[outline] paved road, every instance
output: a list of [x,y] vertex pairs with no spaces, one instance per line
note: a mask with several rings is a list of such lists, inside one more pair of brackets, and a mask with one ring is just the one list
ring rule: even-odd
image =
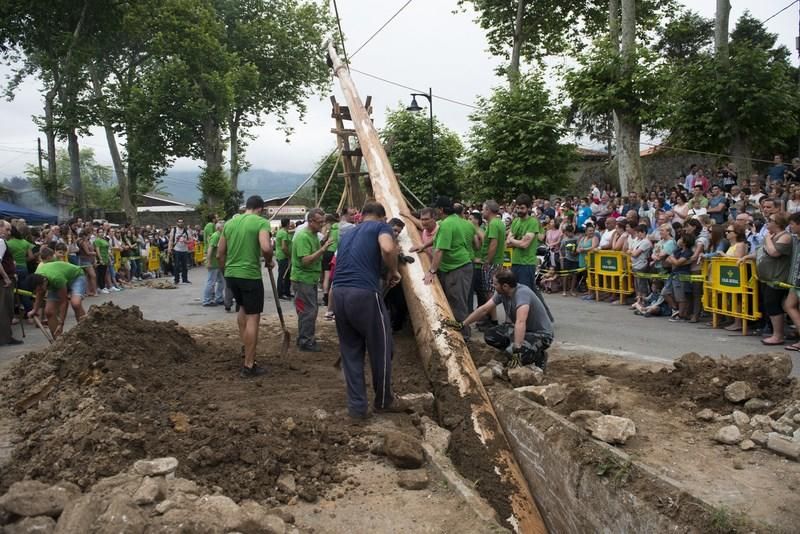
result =
[[[634,315],[624,307],[603,303],[588,302],[553,294],[546,299],[556,317],[556,341],[562,350],[579,353],[589,350],[601,351],[626,357],[668,362],[690,351],[714,356],[725,355],[732,356],[768,352],[758,337],[733,335],[723,330],[713,330],[703,325],[672,323],[663,318],[645,318]],[[195,325],[228,317],[233,322],[233,314],[226,314],[222,307],[207,308],[202,306],[200,299],[203,288],[205,269],[195,268],[191,272],[192,285],[180,285],[174,290],[161,290],[142,287],[86,300],[86,306],[110,300],[121,306],[138,305],[146,318],[154,320],[175,320],[186,325]],[[25,345],[13,347],[0,347],[0,369],[29,350],[39,350],[47,346],[44,337],[31,325],[26,325]],[[290,329],[296,329],[293,306],[287,302],[283,302]],[[275,313],[275,307],[269,289],[269,281],[265,280],[267,291],[266,313]],[[800,370],[800,352],[792,354],[796,375]],[[74,325],[74,319],[69,315],[67,329]],[[14,327],[15,336],[19,336],[19,327]]]

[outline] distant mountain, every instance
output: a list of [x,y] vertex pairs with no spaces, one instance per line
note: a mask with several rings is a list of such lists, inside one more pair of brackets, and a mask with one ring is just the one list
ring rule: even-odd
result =
[[[239,189],[244,190],[244,198],[257,193],[265,199],[290,195],[308,176],[307,174],[284,172],[277,172],[264,169],[251,169],[239,175]],[[201,195],[198,187],[199,171],[188,171],[172,170],[162,178],[162,182],[159,187],[169,194],[174,200],[195,204],[199,201]]]

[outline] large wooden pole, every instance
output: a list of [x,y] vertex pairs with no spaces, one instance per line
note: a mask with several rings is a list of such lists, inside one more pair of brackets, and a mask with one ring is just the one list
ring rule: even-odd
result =
[[[546,529],[527,484],[515,459],[477,372],[467,347],[460,333],[446,326],[453,316],[440,285],[436,282],[429,286],[422,281],[429,266],[427,255],[415,255],[416,262],[401,267],[403,289],[411,316],[415,335],[427,374],[433,386],[440,418],[453,433],[451,456],[464,474],[475,481],[478,490],[498,511],[503,524],[521,533],[545,533]],[[333,46],[329,45],[328,53],[348,106],[368,169],[375,197],[385,208],[389,216],[399,217],[408,209],[393,170],[375,129],[360,99],[346,66],[341,63]],[[400,237],[400,246],[406,252],[421,238],[414,224],[408,224]]]

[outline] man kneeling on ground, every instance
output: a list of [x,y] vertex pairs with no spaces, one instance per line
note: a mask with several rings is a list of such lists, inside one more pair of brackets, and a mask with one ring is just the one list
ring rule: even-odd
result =
[[485,334],[486,344],[505,351],[509,354],[507,366],[512,367],[533,364],[544,370],[547,362],[546,350],[552,344],[554,333],[552,324],[541,300],[529,287],[517,283],[515,275],[509,269],[496,272],[493,282],[495,293],[493,297],[477,309],[464,320],[464,325],[469,325],[486,316],[502,303],[507,322],[488,329]]
[[54,251],[48,247],[41,247],[39,254],[41,262],[36,271],[28,280],[31,288],[35,295],[35,302],[28,316],[36,317],[43,306],[50,330],[54,338],[62,333],[69,303],[74,312],[76,321],[80,321],[85,315],[82,303],[87,287],[87,279],[82,268],[67,262],[55,260]]

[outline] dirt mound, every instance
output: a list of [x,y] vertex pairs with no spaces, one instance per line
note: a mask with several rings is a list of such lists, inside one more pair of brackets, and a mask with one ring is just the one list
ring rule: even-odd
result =
[[123,310],[111,304],[92,308],[86,319],[45,351],[27,355],[10,370],[0,384],[3,407],[18,413],[20,441],[11,462],[0,475],[0,491],[25,477],[46,481],[68,480],[86,489],[101,477],[110,476],[129,467],[134,460],[147,457],[174,456],[180,460],[179,474],[209,487],[218,486],[234,499],[261,499],[286,503],[296,496],[312,501],[327,485],[344,479],[335,465],[369,446],[357,426],[336,421],[323,411],[308,409],[284,390],[285,403],[267,401],[270,386],[280,382],[292,389],[292,373],[306,376],[287,361],[284,374],[256,382],[238,379],[239,354],[229,334],[213,333],[210,340],[198,342],[174,321],[164,323],[144,320],[136,307]]
[[695,353],[687,353],[675,361],[673,369],[662,369],[655,373],[644,373],[632,384],[644,392],[665,399],[691,400],[700,407],[716,409],[730,408],[733,404],[724,397],[725,388],[734,382],[741,381],[746,382],[752,389],[752,397],[779,403],[794,396],[796,389],[796,379],[789,377],[793,363],[787,354],[755,354],[736,359],[703,357]]

